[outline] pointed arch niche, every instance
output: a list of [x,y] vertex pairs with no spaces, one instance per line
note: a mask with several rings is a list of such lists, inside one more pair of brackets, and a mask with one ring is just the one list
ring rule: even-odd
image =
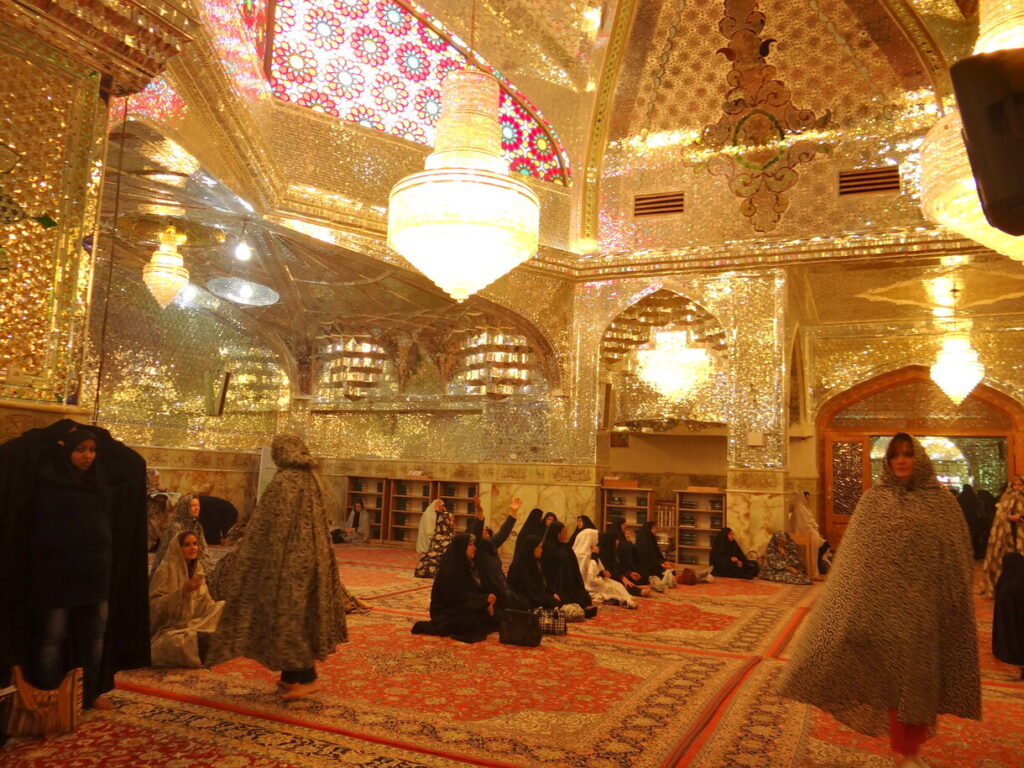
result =
[[817,418],[818,458],[823,487],[825,536],[835,545],[842,537],[859,496],[872,485],[871,438],[905,431],[916,436],[930,435],[957,438],[1002,438],[1005,442],[1006,473],[1020,472],[1024,463],[1024,408],[1019,402],[987,385],[981,384],[957,407],[931,380],[926,366],[909,366],[868,380],[836,396],[823,406]]

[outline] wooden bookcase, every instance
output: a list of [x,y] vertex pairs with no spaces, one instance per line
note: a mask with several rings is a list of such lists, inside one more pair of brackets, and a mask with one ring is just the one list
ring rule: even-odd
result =
[[361,501],[366,511],[370,516],[370,539],[383,540],[386,520],[385,510],[387,509],[387,484],[385,478],[349,476],[346,491],[344,505],[344,516],[347,517],[348,513],[356,501]]
[[599,530],[604,530],[612,517],[623,517],[630,528],[634,529],[640,526],[649,519],[655,519],[654,500],[654,489],[636,488],[624,488],[602,487],[602,505],[601,512],[602,518],[599,522]]
[[727,526],[726,509],[726,494],[717,488],[699,487],[691,487],[675,492],[677,513],[676,558],[677,563],[691,565],[709,565],[711,544],[715,536],[722,528]]
[[455,528],[457,532],[465,530],[470,519],[475,515],[476,509],[471,499],[478,493],[479,484],[474,482],[462,482],[440,480],[435,481],[437,488],[435,498],[439,498],[444,500],[446,508],[455,515]]
[[428,478],[408,478],[404,479],[387,479],[386,484],[387,493],[386,520],[386,541],[415,543],[422,514],[431,501],[436,498],[436,483]]

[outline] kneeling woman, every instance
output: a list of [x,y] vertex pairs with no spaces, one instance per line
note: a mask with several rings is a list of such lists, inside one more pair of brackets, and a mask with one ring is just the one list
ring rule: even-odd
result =
[[476,550],[475,537],[467,533],[460,533],[455,536],[442,558],[431,590],[430,621],[415,622],[411,630],[413,634],[426,634],[450,637],[461,642],[473,643],[485,640],[488,634],[497,630],[497,620],[495,608],[496,596],[486,592],[476,571],[474,561]]
[[213,600],[209,595],[199,554],[200,548],[198,538],[192,531],[183,531],[168,545],[165,557],[153,575],[150,586],[150,612],[152,659],[153,666],[198,668],[202,665],[213,633],[216,629],[224,604]]
[[758,573],[759,568],[756,562],[747,559],[739,545],[731,528],[725,527],[717,534],[712,544],[712,550],[710,554],[710,560],[714,577],[723,577],[747,579],[753,579]]

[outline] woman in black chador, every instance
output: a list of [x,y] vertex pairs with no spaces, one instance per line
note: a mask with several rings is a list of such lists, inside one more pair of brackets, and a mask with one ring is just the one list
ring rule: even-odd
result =
[[543,539],[547,530],[547,528],[543,520],[544,516],[544,512],[538,508],[534,508],[529,513],[518,532],[513,553],[513,561],[519,557],[524,545],[525,539],[534,536]]
[[549,528],[548,533],[543,542],[541,564],[545,580],[553,592],[559,594],[564,604],[576,603],[586,610],[593,602],[583,582],[578,562],[574,552],[568,545],[569,531],[560,521],[554,521]]
[[733,578],[752,579],[757,575],[759,569],[757,563],[747,559],[739,545],[731,528],[725,527],[717,534],[712,544],[710,560],[713,570],[713,575]]
[[112,689],[116,670],[150,665],[148,612],[146,482],[145,462],[139,455],[111,437],[108,431],[63,420],[43,429],[34,429],[0,446],[0,669],[5,676],[13,665],[20,665],[36,688],[55,689],[69,668],[83,666],[83,704],[103,710],[113,707],[101,694]]
[[450,637],[461,642],[474,643],[486,639],[487,635],[497,630],[498,622],[495,609],[496,595],[486,592],[475,569],[474,562],[476,547],[475,537],[467,533],[460,533],[455,536],[442,558],[432,587],[429,611],[431,620],[416,622],[411,629],[413,634],[426,634]]
[[519,541],[520,547],[509,568],[508,577],[509,586],[533,608],[542,607],[550,610],[563,601],[546,580],[541,566],[542,548],[540,536],[530,535]]
[[637,530],[635,547],[637,567],[640,573],[646,576],[653,586],[659,583],[666,588],[672,588],[676,586],[676,581],[673,565],[660,549],[657,539],[656,521],[648,520]]
[[597,527],[588,515],[581,515],[576,518],[575,527],[571,534],[570,538],[568,542],[570,548],[573,548],[580,531],[590,529],[597,530]]

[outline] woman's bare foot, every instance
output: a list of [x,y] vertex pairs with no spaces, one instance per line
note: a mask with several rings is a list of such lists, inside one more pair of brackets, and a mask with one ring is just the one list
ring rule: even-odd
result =
[[104,696],[101,695],[94,699],[89,706],[90,708],[105,711],[109,711],[115,708],[114,704]]
[[309,683],[302,683],[290,684],[288,689],[281,693],[282,699],[286,701],[292,701],[300,699],[306,696],[320,691],[323,687],[322,683],[317,679]]

